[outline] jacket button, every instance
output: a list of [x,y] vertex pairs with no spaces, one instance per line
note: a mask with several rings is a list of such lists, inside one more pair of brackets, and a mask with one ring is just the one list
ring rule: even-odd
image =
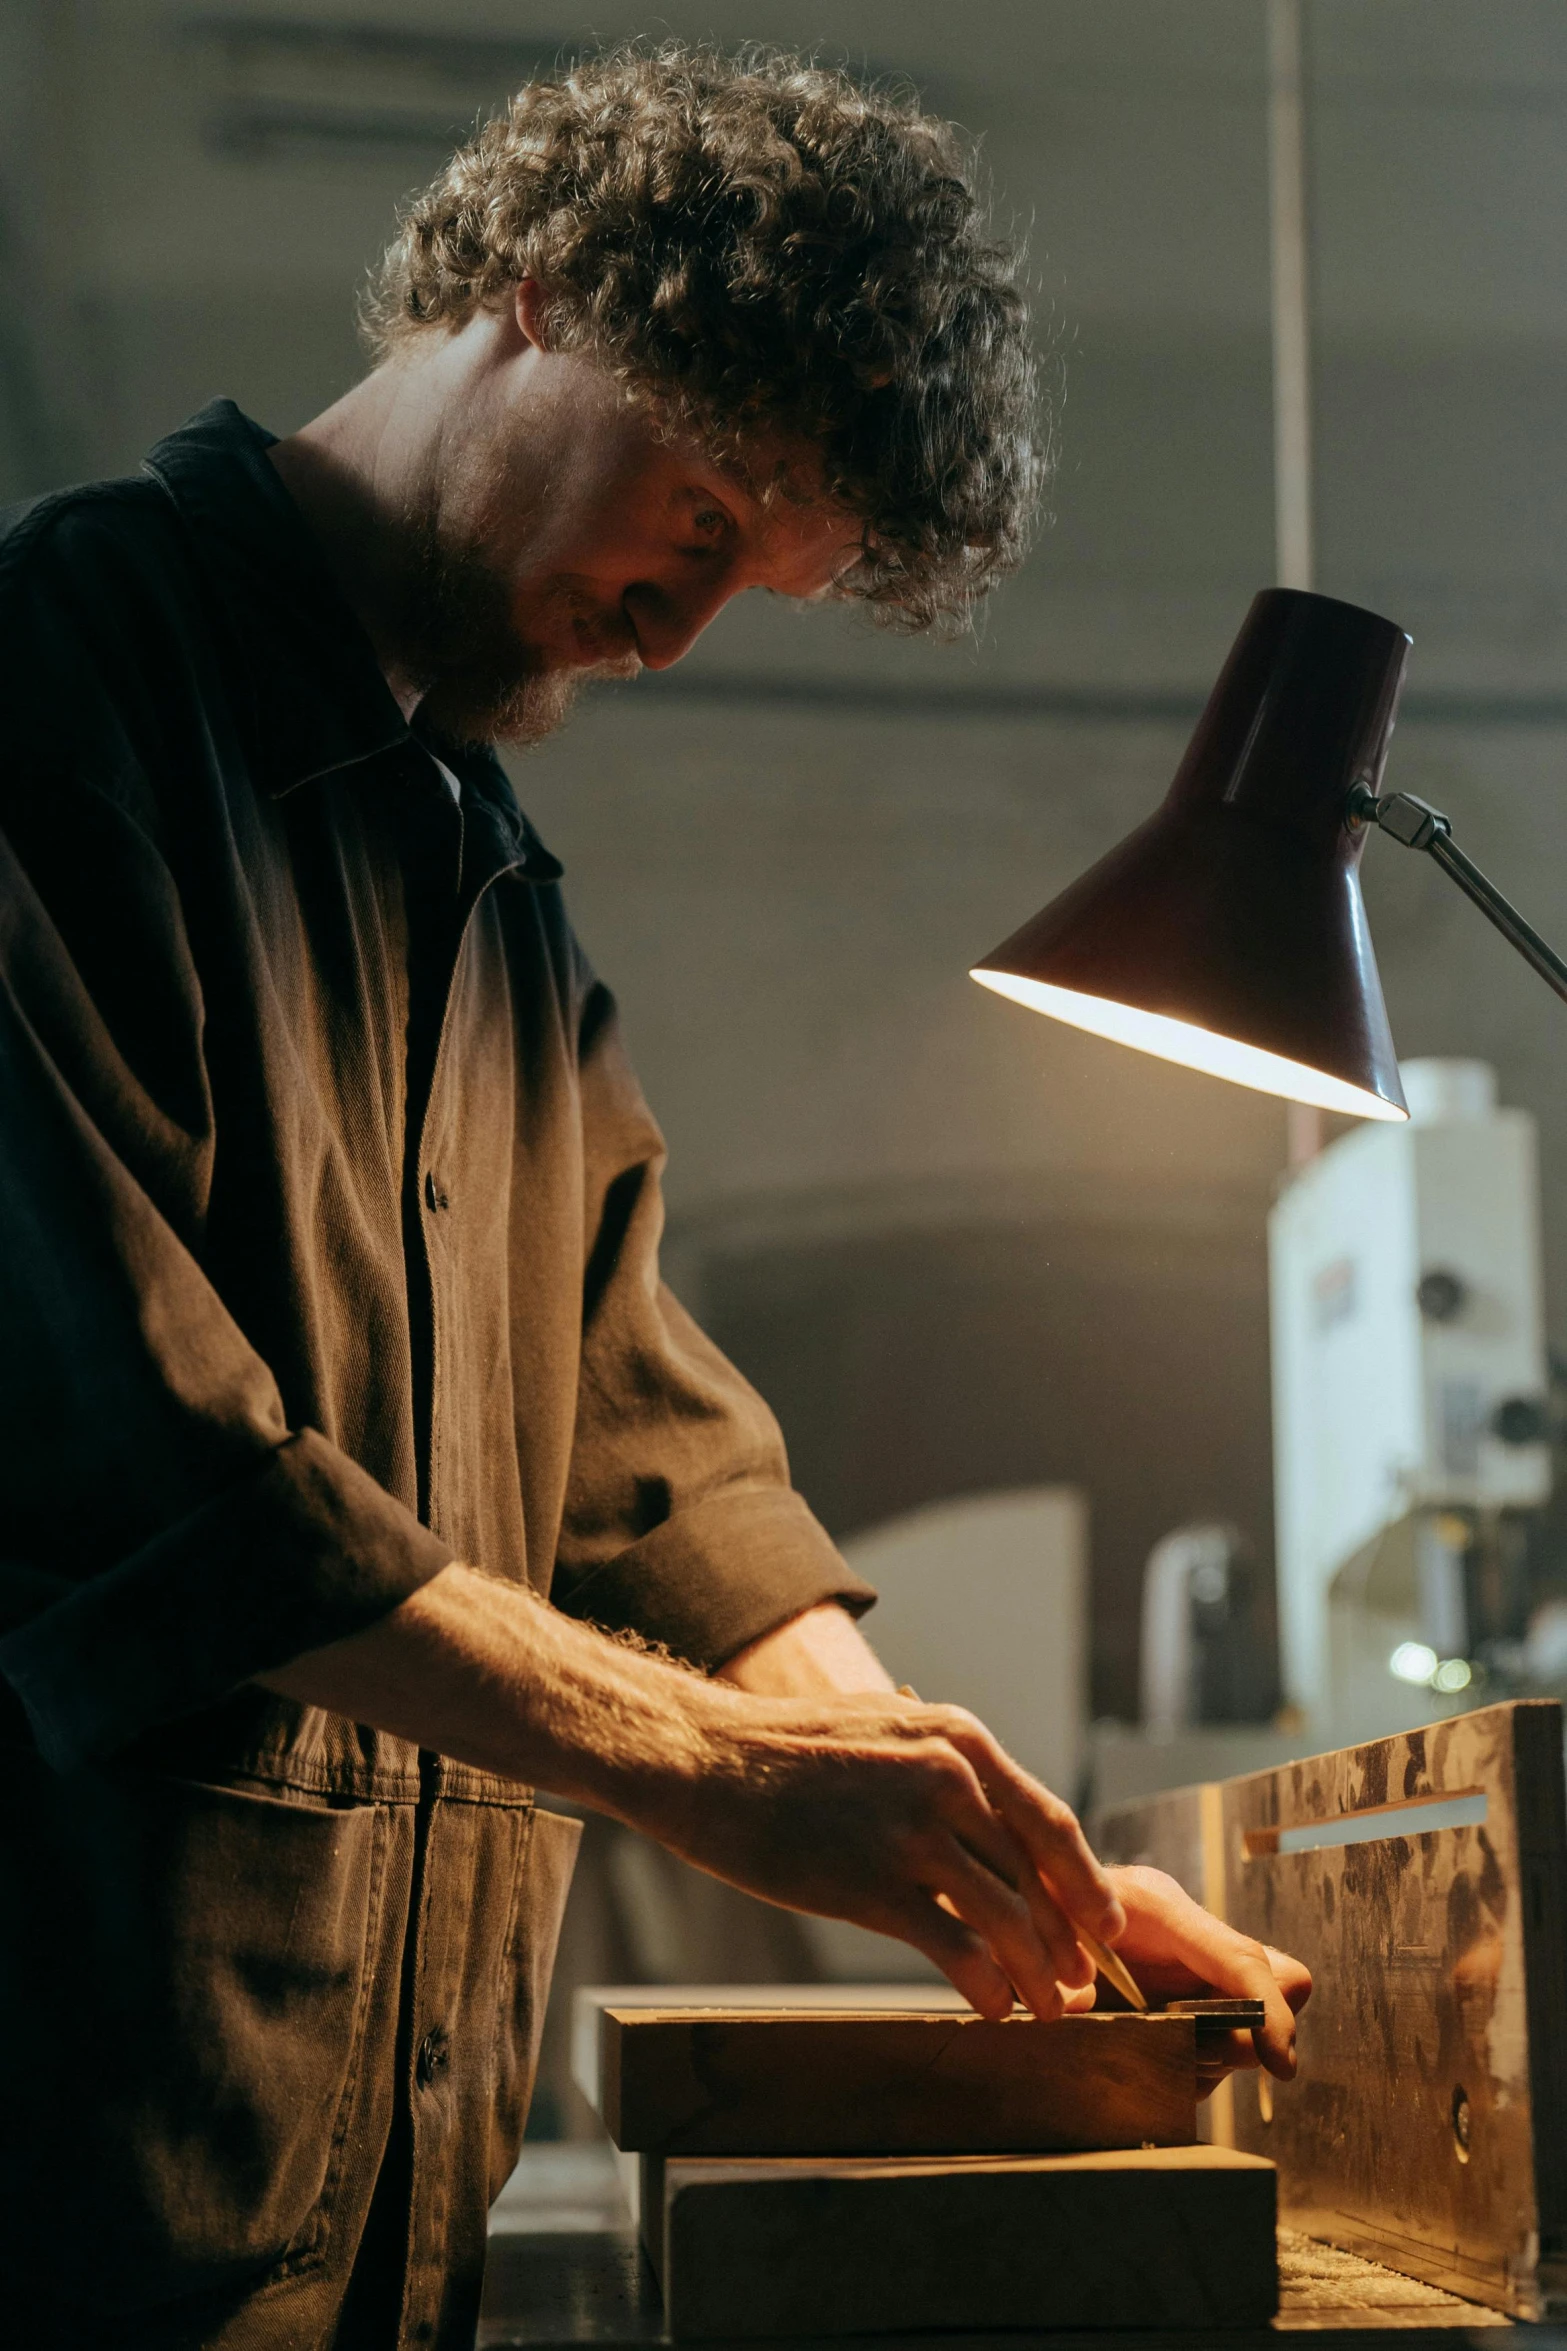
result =
[[450,2050],[447,2035],[439,2026],[432,2028],[424,2037],[417,2052],[415,2072],[419,2088],[428,2089],[439,2074],[444,2071],[449,2061]]
[[450,1204],[449,1195],[439,1182],[433,1170],[427,1172],[424,1189],[426,1204],[431,1211],[446,1210]]

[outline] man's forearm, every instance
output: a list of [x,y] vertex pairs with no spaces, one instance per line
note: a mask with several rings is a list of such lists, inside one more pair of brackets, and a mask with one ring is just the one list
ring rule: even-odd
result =
[[[369,1629],[317,1650],[264,1678],[270,1687],[516,1780],[535,1782],[638,1827],[717,1876],[782,1905],[849,1919],[923,1948],[985,2013],[1005,2014],[1016,1990],[1041,2014],[1060,2013],[1063,1986],[1081,1985],[1091,1973],[1070,1921],[1103,1936],[1119,1933],[1124,1914],[1068,1808],[1027,1776],[970,1715],[884,1693],[761,1696],[630,1650],[560,1615],[521,1589],[452,1565]],[[798,1658],[803,1635],[777,1653]]]
[[752,1698],[805,1699],[891,1693],[895,1687],[846,1610],[830,1602],[808,1610],[741,1651],[713,1681],[619,1643],[560,1614],[523,1587],[453,1564],[377,1625],[264,1677],[266,1685],[298,1700],[320,1704],[502,1776],[532,1783],[661,1835],[687,1789],[713,1764],[713,1738],[744,1738],[752,1726],[741,1692]]
[[737,1701],[702,1678],[610,1640],[547,1606],[528,1589],[452,1564],[377,1624],[263,1677],[266,1686],[302,1702],[318,1704],[501,1776],[533,1784],[628,1820],[670,1799],[705,1768],[708,1731]]
[[[397,1732],[424,1746],[629,1819],[659,1803],[699,1770],[715,1722],[729,1727],[735,1709],[713,1683],[606,1639],[538,1601],[529,1590],[453,1565],[377,1626],[266,1677],[268,1687]],[[893,1682],[845,1609],[826,1602],[786,1622],[730,1659],[716,1679],[754,1696],[788,1699],[893,1692]]]
[[806,1610],[742,1650],[720,1670],[720,1678],[753,1693],[784,1697],[865,1693],[891,1693],[896,1686],[849,1612],[835,1602],[825,1602]]

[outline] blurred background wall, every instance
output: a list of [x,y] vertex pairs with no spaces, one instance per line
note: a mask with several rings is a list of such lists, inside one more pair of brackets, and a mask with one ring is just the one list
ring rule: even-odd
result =
[[[1153,1540],[1182,1519],[1235,1521],[1266,1566],[1271,1542],[1263,1219],[1286,1154],[1282,1106],[1061,1031],[972,988],[965,969],[1158,798],[1251,594],[1274,575],[1263,0],[716,0],[649,11],[605,1],[591,31],[768,38],[903,76],[981,136],[1003,214],[1025,225],[1060,445],[1051,528],[974,643],[946,649],[891,641],[839,614],[731,607],[681,669],[608,697],[515,771],[520,797],[566,865],[579,930],[624,999],[634,1050],[672,1143],[670,1272],[782,1413],[800,1485],[843,1537],[920,1504],[995,1487],[1071,1484],[1090,1504],[1092,1706],[1135,1711],[1138,1577]],[[1452,811],[1468,845],[1549,935],[1567,935],[1567,15],[1556,0],[1308,0],[1307,49],[1320,587],[1395,616],[1417,641],[1393,778]],[[146,445],[217,392],[286,433],[355,377],[354,295],[402,197],[506,90],[583,39],[581,22],[534,0],[4,0],[0,8],[0,496],[133,466]],[[1562,1010],[1435,873],[1372,843],[1366,890],[1401,1052],[1480,1055],[1543,1124],[1550,1310],[1567,1326],[1567,1037]]]

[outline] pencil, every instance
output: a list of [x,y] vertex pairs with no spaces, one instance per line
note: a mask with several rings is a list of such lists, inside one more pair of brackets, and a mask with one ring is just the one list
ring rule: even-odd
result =
[[1145,2012],[1149,2004],[1125,1963],[1115,1952],[1074,1922],[1072,1932],[1094,1962],[1097,1968],[1136,2011]]

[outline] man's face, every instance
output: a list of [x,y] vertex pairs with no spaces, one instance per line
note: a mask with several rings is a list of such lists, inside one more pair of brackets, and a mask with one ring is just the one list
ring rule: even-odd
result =
[[[584,682],[671,666],[732,596],[758,586],[796,599],[821,596],[860,551],[855,520],[824,501],[765,494],[715,464],[694,443],[663,439],[653,417],[584,356],[549,353],[529,330],[533,308],[523,289],[514,339],[502,321],[503,350],[439,441],[406,517],[412,556],[398,629],[409,668],[424,689],[423,708],[442,729],[462,739],[536,742],[561,723]],[[781,452],[760,450],[757,457],[773,472]]]

